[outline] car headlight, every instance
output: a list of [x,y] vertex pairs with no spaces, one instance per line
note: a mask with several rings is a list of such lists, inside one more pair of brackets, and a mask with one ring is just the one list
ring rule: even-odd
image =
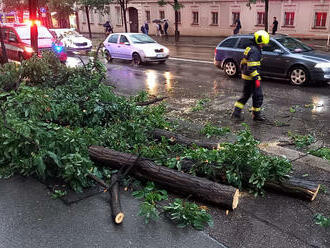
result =
[[164,52],[167,54],[169,54],[169,49],[165,47],[164,48]]
[[317,63],[315,66],[315,68],[326,69],[326,68],[330,68],[330,63]]
[[154,57],[155,56],[155,52],[152,50],[144,50],[144,53],[146,57]]

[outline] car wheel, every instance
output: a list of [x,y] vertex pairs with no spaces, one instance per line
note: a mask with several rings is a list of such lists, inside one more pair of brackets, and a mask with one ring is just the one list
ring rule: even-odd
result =
[[223,67],[224,71],[227,76],[231,78],[236,77],[238,73],[238,69],[236,64],[235,62],[231,60],[227,60],[224,64]]
[[160,64],[165,64],[166,62],[166,60],[162,60],[162,61],[157,62]]
[[132,60],[134,65],[140,65],[142,62],[140,55],[138,53],[134,53],[133,56],[133,60]]
[[107,50],[105,50],[105,57],[106,59],[109,63],[112,62],[113,59],[109,51]]
[[309,82],[309,75],[307,69],[303,68],[305,67],[298,66],[291,69],[289,75],[290,82],[292,85],[299,86],[306,84]]

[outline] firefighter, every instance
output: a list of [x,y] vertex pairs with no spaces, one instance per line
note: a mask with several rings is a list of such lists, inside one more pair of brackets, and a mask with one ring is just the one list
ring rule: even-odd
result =
[[253,120],[258,121],[262,121],[266,120],[261,116],[261,106],[263,102],[263,95],[261,85],[260,69],[261,67],[261,59],[262,55],[261,50],[263,46],[269,44],[269,35],[265,30],[260,30],[254,33],[254,38],[251,45],[245,48],[243,59],[241,61],[241,65],[242,78],[244,81],[244,85],[242,97],[234,104],[235,108],[231,118],[238,120],[243,120],[241,113],[244,106],[252,94],[253,107],[252,108],[252,114]]

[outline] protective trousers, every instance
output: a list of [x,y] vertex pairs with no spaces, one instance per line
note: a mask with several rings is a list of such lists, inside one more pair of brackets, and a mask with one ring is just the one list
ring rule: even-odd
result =
[[254,80],[244,80],[244,84],[243,93],[242,97],[235,103],[235,109],[237,108],[241,110],[242,108],[243,110],[244,106],[252,95],[252,104],[253,106],[252,111],[256,112],[260,112],[263,101],[263,94],[261,86],[257,87],[256,88],[256,84]]

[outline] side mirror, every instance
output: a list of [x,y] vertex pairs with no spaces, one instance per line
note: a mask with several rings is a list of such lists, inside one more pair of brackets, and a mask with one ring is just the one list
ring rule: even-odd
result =
[[283,54],[284,52],[280,49],[276,49],[274,50],[273,51],[273,52],[279,54]]
[[131,44],[129,42],[125,42],[124,44],[129,46]]

